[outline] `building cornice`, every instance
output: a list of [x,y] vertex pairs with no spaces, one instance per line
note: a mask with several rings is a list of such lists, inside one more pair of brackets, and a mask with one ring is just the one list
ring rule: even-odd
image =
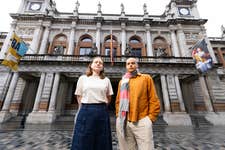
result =
[[23,20],[31,20],[31,21],[35,20],[39,20],[57,22],[69,22],[76,21],[83,24],[84,22],[91,23],[101,22],[103,24],[118,24],[125,23],[129,25],[144,25],[147,23],[151,25],[164,26],[180,24],[187,25],[204,25],[207,21],[207,19],[203,19],[183,18],[169,19],[165,19],[165,17],[159,16],[148,16],[147,18],[142,15],[138,15],[130,16],[132,15],[127,15],[124,17],[122,17],[118,15],[104,15],[104,14],[100,17],[99,17],[94,14],[80,14],[76,17],[71,14],[72,15],[67,14],[66,16],[59,16],[61,15],[55,16],[50,16],[43,14],[20,14],[14,13],[16,14],[10,14],[13,19],[16,19],[20,21]]

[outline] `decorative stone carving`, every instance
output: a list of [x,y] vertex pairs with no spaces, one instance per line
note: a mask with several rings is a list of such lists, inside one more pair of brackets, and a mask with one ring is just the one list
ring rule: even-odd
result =
[[34,29],[32,28],[17,28],[17,34],[20,35],[24,35],[22,36],[27,35],[33,35],[34,33]]

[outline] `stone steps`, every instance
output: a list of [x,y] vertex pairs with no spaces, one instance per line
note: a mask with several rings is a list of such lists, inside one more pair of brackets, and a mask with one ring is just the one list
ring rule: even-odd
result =
[[192,123],[193,126],[197,128],[199,127],[212,126],[214,125],[212,124],[208,121],[205,119],[204,115],[190,115]]
[[[57,117],[55,122],[52,124],[45,124],[46,128],[40,129],[41,130],[46,130],[51,129],[60,130],[64,129],[69,130],[73,129],[74,125],[74,116],[70,115],[66,116],[61,116]],[[18,116],[11,118],[9,121],[2,124],[0,124],[0,129],[17,129],[22,128],[33,129],[33,125],[31,124],[26,124],[24,121],[23,123],[24,117],[22,116]],[[210,122],[205,119],[204,115],[200,114],[191,114],[190,116],[191,118],[193,128],[194,127],[198,127],[196,128],[202,127],[213,126]],[[156,129],[161,129],[166,127],[169,125],[163,120],[163,116],[161,115],[160,114],[158,118],[153,124],[153,128]],[[116,118],[114,115],[110,115],[111,127],[111,128],[114,133],[116,130]]]

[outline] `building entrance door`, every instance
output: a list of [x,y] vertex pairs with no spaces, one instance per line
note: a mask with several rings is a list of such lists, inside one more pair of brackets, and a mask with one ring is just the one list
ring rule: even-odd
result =
[[114,93],[111,98],[111,102],[109,106],[110,113],[111,112],[115,114],[115,103],[117,94],[118,86],[120,79],[119,78],[111,79],[110,77],[111,85],[112,83],[113,93]]

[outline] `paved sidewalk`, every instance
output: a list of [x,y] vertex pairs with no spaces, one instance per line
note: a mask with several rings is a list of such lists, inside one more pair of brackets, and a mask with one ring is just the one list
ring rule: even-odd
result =
[[[37,125],[27,126],[23,129],[18,126],[0,125],[0,150],[53,150],[65,150],[70,149],[72,137],[73,127],[70,125],[49,126],[47,125]],[[202,128],[182,127],[154,127],[154,132],[155,148],[158,150],[219,150],[225,150],[225,127],[206,127]],[[117,139],[114,131],[113,133],[113,146],[114,150],[117,150]]]

